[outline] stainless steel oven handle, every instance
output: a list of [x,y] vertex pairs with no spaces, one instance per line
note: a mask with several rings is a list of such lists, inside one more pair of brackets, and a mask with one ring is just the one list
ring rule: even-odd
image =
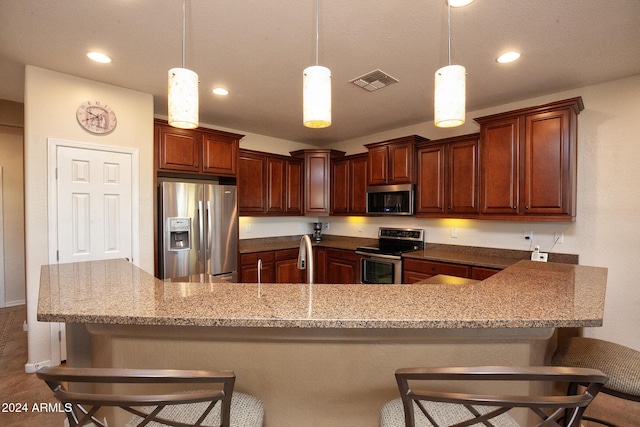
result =
[[366,252],[356,251],[355,253],[358,255],[362,255],[367,256],[373,258],[377,258],[393,260],[399,260],[403,259],[399,256],[395,255],[378,254],[374,254]]

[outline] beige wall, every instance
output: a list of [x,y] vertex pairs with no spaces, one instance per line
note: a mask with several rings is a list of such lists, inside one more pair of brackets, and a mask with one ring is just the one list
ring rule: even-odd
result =
[[[48,233],[47,216],[47,138],[134,148],[139,150],[140,165],[139,198],[139,254],[134,253],[134,263],[147,271],[153,271],[153,172],[153,99],[151,95],[54,72],[31,66],[25,68],[25,188],[27,317],[29,328],[28,340],[29,358],[27,365],[28,371],[51,359],[50,324],[37,322],[36,317],[40,270],[40,266],[49,263],[47,237]],[[117,113],[118,125],[111,134],[100,136],[89,134],[78,125],[76,118],[76,108],[85,100],[96,100],[109,104]]]
[[[25,255],[24,236],[23,149],[23,128],[15,126],[5,126],[0,124],[0,167],[2,167],[3,227],[0,231],[0,236],[3,240],[4,248],[4,263],[4,296],[5,306],[13,306],[25,303]],[[22,110],[22,105],[18,103],[20,111]]]

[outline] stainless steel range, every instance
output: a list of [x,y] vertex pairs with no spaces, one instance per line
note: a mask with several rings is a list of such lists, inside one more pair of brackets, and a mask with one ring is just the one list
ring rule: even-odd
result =
[[388,228],[380,227],[378,233],[379,242],[377,247],[357,247],[356,254],[363,256],[361,261],[360,270],[360,282],[364,284],[398,284],[402,283],[402,253],[423,249],[424,247],[424,229]]

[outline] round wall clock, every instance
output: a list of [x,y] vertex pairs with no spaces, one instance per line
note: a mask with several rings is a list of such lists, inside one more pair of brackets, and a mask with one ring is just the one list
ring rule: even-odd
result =
[[97,101],[95,102],[88,101],[83,103],[78,107],[76,115],[79,124],[89,132],[98,135],[110,133],[116,127],[117,121],[115,113],[110,107]]

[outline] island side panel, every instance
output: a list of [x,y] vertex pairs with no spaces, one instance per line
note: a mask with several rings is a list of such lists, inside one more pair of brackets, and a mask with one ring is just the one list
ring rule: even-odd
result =
[[[92,364],[97,367],[199,369],[231,369],[237,374],[236,390],[254,395],[264,402],[266,411],[266,427],[330,426],[343,425],[368,427],[377,425],[381,406],[387,401],[399,397],[393,373],[400,367],[469,365],[496,365],[529,366],[544,360],[554,342],[552,330],[523,329],[518,331],[482,330],[447,330],[445,334],[440,331],[416,330],[413,338],[407,336],[392,343],[384,333],[379,343],[372,335],[364,341],[313,337],[315,330],[293,331],[297,339],[281,339],[268,336],[271,331],[265,331],[264,339],[250,342],[244,334],[240,340],[231,330],[226,340],[218,330],[215,338],[195,338],[202,330],[198,328],[167,328],[164,337],[151,329],[111,326],[101,325],[92,336]],[[117,426],[122,420],[116,419]]]

